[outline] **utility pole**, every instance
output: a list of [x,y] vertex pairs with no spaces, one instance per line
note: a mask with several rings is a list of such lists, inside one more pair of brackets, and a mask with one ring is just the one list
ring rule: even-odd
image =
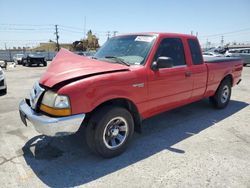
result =
[[6,42],[5,44],[5,48],[6,52],[7,50],[8,49],[9,55],[9,59],[11,62],[12,59],[11,54],[11,50],[9,49],[11,48],[7,48]]
[[118,32],[119,31],[113,31],[113,37],[115,37]]
[[224,45],[224,36],[221,36],[221,47],[225,46]]
[[55,25],[55,33],[54,33],[56,36],[56,50],[59,51],[60,49],[59,42],[58,41],[59,37],[58,32],[58,25]]
[[107,30],[107,40],[111,39],[110,38],[110,34],[111,35],[109,30],[108,32]]
[[191,35],[193,35],[193,31],[191,31]]

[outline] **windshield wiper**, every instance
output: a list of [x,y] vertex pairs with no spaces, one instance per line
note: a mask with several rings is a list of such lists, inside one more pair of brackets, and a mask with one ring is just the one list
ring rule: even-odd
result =
[[117,63],[123,64],[127,66],[130,66],[130,64],[126,62],[122,59],[118,57],[114,56],[105,56],[106,59],[112,59],[116,60]]

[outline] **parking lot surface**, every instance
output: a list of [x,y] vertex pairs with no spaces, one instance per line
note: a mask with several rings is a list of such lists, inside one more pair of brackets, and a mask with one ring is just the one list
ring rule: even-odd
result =
[[91,153],[85,143],[81,132],[74,135],[57,138],[51,138],[40,135],[30,127],[25,127],[19,118],[18,105],[21,100],[27,96],[34,83],[47,68],[41,67],[27,67],[17,66],[6,71],[8,90],[7,95],[0,96],[0,187],[71,187],[75,186],[98,187],[238,187],[250,187],[250,83],[250,67],[244,67],[242,81],[239,85],[233,88],[232,99],[227,108],[222,110],[214,110],[206,99],[159,115],[144,121],[142,134],[136,134],[127,151],[122,155],[112,159],[104,159]]

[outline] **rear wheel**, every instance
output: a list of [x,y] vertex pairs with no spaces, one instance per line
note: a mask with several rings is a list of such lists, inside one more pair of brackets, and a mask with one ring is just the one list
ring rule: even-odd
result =
[[106,106],[96,111],[90,119],[87,126],[85,139],[86,138],[88,146],[96,153],[106,158],[110,158],[119,155],[124,152],[129,142],[132,137],[134,130],[134,122],[132,116],[129,111],[124,108],[111,106]]
[[228,104],[230,100],[231,94],[231,85],[232,87],[230,80],[228,79],[226,79],[222,81],[214,96],[210,97],[210,101],[214,106],[215,107],[219,109],[221,109],[225,108]]

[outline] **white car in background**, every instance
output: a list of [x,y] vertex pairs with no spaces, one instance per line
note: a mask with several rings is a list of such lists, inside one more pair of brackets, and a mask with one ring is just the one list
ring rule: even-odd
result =
[[231,49],[227,51],[226,50],[225,56],[228,57],[238,57],[242,58],[244,62],[243,65],[245,66],[249,64],[250,64],[250,48],[243,48],[239,49]]
[[17,64],[22,64],[22,59],[23,61],[24,54],[16,54],[15,56],[14,54],[13,61]]
[[0,68],[0,94],[6,94],[7,92],[7,87],[6,82],[5,75],[1,67]]
[[203,54],[202,52],[203,56],[208,57],[224,57],[224,55],[222,54],[217,53],[213,52],[203,52]]
[[0,59],[0,67],[3,68],[7,69],[7,61]]

